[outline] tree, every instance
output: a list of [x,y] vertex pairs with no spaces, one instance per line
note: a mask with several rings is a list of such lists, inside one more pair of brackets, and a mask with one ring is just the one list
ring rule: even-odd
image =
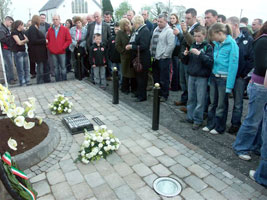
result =
[[109,11],[113,13],[114,9],[113,11],[113,7],[110,0],[102,0],[102,8],[103,14],[105,11]]
[[115,17],[117,21],[118,21],[122,18],[124,14],[126,14],[128,10],[132,10],[132,6],[127,2],[129,1],[125,1],[123,2],[122,2],[116,10],[115,13]]
[[0,20],[3,21],[5,17],[6,16],[7,16],[10,10],[10,5],[13,3],[9,0],[0,0]]

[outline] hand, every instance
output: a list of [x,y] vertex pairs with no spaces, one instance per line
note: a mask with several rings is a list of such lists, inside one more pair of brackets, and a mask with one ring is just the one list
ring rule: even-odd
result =
[[46,43],[47,45],[48,41],[46,38]]
[[182,30],[185,34],[187,31],[187,26],[185,22],[182,22],[181,25]]
[[128,44],[129,45],[126,45],[125,49],[128,50],[132,49],[132,45]]
[[173,30],[174,35],[178,35],[180,33],[179,29],[175,28]]
[[97,65],[92,65],[93,68],[97,67],[95,66]]
[[190,53],[192,53],[196,55],[199,55],[201,52],[195,48],[192,48],[190,51]]
[[185,51],[184,50],[184,54],[186,57],[189,53],[189,52],[187,47]]

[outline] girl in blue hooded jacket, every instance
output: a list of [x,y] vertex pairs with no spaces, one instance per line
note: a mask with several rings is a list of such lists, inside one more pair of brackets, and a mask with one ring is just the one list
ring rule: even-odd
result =
[[201,130],[209,132],[212,134],[216,134],[224,132],[226,128],[227,114],[223,114],[228,112],[227,108],[228,100],[228,95],[234,87],[237,71],[238,69],[239,51],[238,45],[231,35],[232,31],[229,25],[220,23],[216,23],[210,27],[209,32],[209,38],[213,41],[214,45],[214,62],[212,72],[210,79],[210,99],[211,103],[209,107],[208,116],[208,121],[207,126]]

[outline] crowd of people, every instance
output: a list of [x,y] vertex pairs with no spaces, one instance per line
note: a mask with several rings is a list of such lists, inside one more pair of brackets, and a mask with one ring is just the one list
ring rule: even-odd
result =
[[[126,94],[130,93],[136,102],[147,101],[147,90],[155,83],[160,83],[160,102],[168,102],[169,90],[175,91],[182,90],[181,99],[173,103],[186,113],[186,119],[180,122],[192,124],[192,130],[201,129],[214,135],[224,133],[226,129],[226,124],[229,106],[228,99],[232,94],[234,102],[232,114],[231,125],[227,132],[237,135],[233,147],[234,151],[240,159],[251,160],[251,151],[261,156],[261,161],[257,171],[250,171],[250,177],[261,184],[267,186],[267,59],[267,22],[263,23],[263,19],[255,19],[252,24],[252,31],[248,26],[248,19],[233,16],[228,18],[211,9],[206,10],[204,19],[197,16],[197,11],[193,8],[188,8],[185,13],[185,21],[181,21],[175,13],[169,15],[161,14],[153,22],[149,22],[149,12],[145,10],[139,16],[132,10],[127,11],[121,20],[115,23],[112,17],[112,13],[107,11],[102,15],[98,12],[83,18],[78,16],[61,23],[59,14],[54,16],[52,25],[46,23],[46,14],[34,15],[26,31],[22,21],[18,20],[14,21],[11,16],[6,17],[0,28],[0,37],[8,84],[14,84],[14,80],[12,54],[16,67],[20,86],[30,84],[30,74],[37,77],[37,84],[51,82],[51,75],[55,77],[56,81],[67,81],[67,73],[74,69],[75,78],[80,80],[86,76],[100,88],[105,89],[114,67],[119,70],[121,92]],[[242,124],[243,98],[247,91],[249,100],[247,115]],[[205,116],[208,123],[203,128]]]

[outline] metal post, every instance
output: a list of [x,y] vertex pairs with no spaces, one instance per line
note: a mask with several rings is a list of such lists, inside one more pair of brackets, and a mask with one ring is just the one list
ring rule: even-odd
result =
[[77,68],[78,75],[77,79],[78,77],[78,80],[82,80],[82,69],[81,60],[80,53],[78,53],[77,56],[77,66],[78,70]]
[[153,101],[153,105],[152,122],[152,130],[158,130],[159,128],[159,121],[160,105],[160,96],[159,98],[160,87],[159,83],[157,83],[154,85],[153,92],[154,96]]
[[2,65],[3,70],[3,74],[5,82],[5,85],[7,89],[8,87],[8,83],[6,75],[5,66],[5,65],[2,52],[2,45],[0,42],[0,57]]
[[119,84],[118,71],[116,67],[114,67],[113,70],[112,74],[113,76],[113,98],[112,103],[115,104],[119,104]]

